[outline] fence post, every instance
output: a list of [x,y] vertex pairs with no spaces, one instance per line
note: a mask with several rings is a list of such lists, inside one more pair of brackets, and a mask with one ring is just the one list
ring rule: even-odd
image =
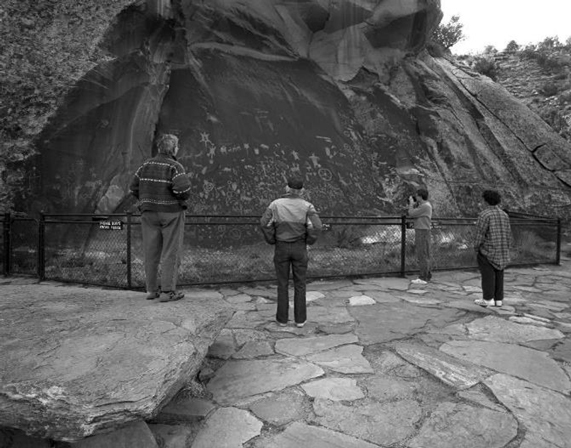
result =
[[3,276],[9,276],[11,272],[11,217],[10,213],[4,213],[3,234],[4,249],[3,272]]
[[401,276],[405,278],[406,266],[406,215],[402,215],[401,218]]
[[38,233],[37,262],[37,275],[40,281],[45,281],[45,215],[42,213],[40,213],[40,217],[38,223]]
[[131,231],[132,223],[132,213],[127,211],[127,249],[126,247],[127,255],[126,265],[127,269],[127,285],[130,290],[132,287],[132,252],[132,235]]
[[561,218],[557,218],[557,236],[556,253],[556,257],[555,264],[560,265],[561,257],[561,253],[562,233],[562,225]]

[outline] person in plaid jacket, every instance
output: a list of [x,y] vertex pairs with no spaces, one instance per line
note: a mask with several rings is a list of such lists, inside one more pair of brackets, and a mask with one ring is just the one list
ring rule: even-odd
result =
[[482,278],[483,298],[474,300],[476,304],[485,307],[493,305],[501,307],[503,303],[504,293],[504,271],[510,260],[510,249],[512,238],[509,216],[500,208],[501,196],[497,191],[487,190],[481,194],[487,206],[478,216],[473,244]]

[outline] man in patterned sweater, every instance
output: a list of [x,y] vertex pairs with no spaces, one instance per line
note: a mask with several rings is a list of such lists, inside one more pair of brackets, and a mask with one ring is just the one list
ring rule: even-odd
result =
[[[157,141],[158,154],[141,165],[134,176],[130,188],[131,192],[139,201],[144,251],[147,299],[152,300],[158,297],[161,302],[180,300],[185,295],[176,291],[179,264],[184,232],[186,201],[190,195],[191,185],[183,167],[175,158],[179,148],[178,138],[171,134],[162,134]],[[160,288],[158,277],[159,263],[161,267]]]
[[475,299],[476,304],[485,307],[493,305],[501,307],[503,303],[504,289],[504,270],[510,260],[509,253],[512,237],[509,217],[499,206],[502,198],[498,192],[491,190],[485,190],[482,196],[488,206],[479,214],[476,229],[473,246],[477,254],[477,259],[482,278],[483,299]]

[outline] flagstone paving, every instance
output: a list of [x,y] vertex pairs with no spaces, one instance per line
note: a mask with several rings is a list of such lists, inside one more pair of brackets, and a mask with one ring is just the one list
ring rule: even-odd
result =
[[[482,308],[472,302],[481,295],[478,272],[438,272],[427,286],[411,285],[410,279],[384,278],[313,282],[308,285],[312,300],[308,304],[308,323],[304,328],[280,327],[274,322],[275,295],[264,295],[262,288],[250,288],[250,302],[255,303],[262,297],[270,302],[251,311],[239,310],[227,328],[235,335],[230,345],[225,331],[218,340],[225,350],[214,344],[210,355],[224,359],[233,349],[232,359],[224,361],[207,384],[207,394],[215,409],[240,409],[262,422],[259,432],[252,423],[231,426],[243,448],[408,447],[520,448],[570,447],[571,433],[571,289],[570,261],[565,259],[563,265],[506,270],[506,296],[503,307]],[[214,435],[213,414],[203,419],[203,431]],[[231,301],[244,305],[246,289]],[[221,434],[232,424],[227,421],[220,428]],[[240,423],[246,414],[235,414]]]
[[[507,269],[504,307],[481,308],[472,302],[482,295],[478,271],[436,272],[431,283],[420,287],[403,278],[376,278],[317,281],[308,283],[308,322],[303,328],[278,326],[275,321],[276,295],[274,286],[225,287],[207,293],[215,297],[222,295],[237,311],[211,347],[199,377],[205,386],[200,397],[190,397],[182,391],[154,420],[147,423],[161,448],[394,448],[549,448],[571,448],[571,260],[565,258],[561,266]],[[185,300],[192,300],[193,288],[187,289]]]

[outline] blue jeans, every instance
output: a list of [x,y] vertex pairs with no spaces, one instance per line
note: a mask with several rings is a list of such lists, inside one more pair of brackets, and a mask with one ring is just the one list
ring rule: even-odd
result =
[[158,271],[161,263],[161,269],[160,290],[165,291],[176,291],[178,271],[184,233],[185,211],[172,213],[162,212],[144,211],[141,216],[141,221],[145,263],[146,285],[147,292],[155,292],[159,290]]
[[304,323],[307,317],[306,312],[306,275],[308,263],[308,256],[305,241],[302,240],[291,243],[278,241],[275,246],[274,261],[277,279],[278,299],[276,318],[277,322],[288,323],[289,302],[288,289],[290,266],[292,271],[294,284],[294,317],[296,323]]
[[493,299],[499,301],[503,300],[504,294],[504,270],[498,270],[491,264],[485,256],[478,252],[477,259],[481,275],[481,282],[483,293],[483,300],[489,300]]

